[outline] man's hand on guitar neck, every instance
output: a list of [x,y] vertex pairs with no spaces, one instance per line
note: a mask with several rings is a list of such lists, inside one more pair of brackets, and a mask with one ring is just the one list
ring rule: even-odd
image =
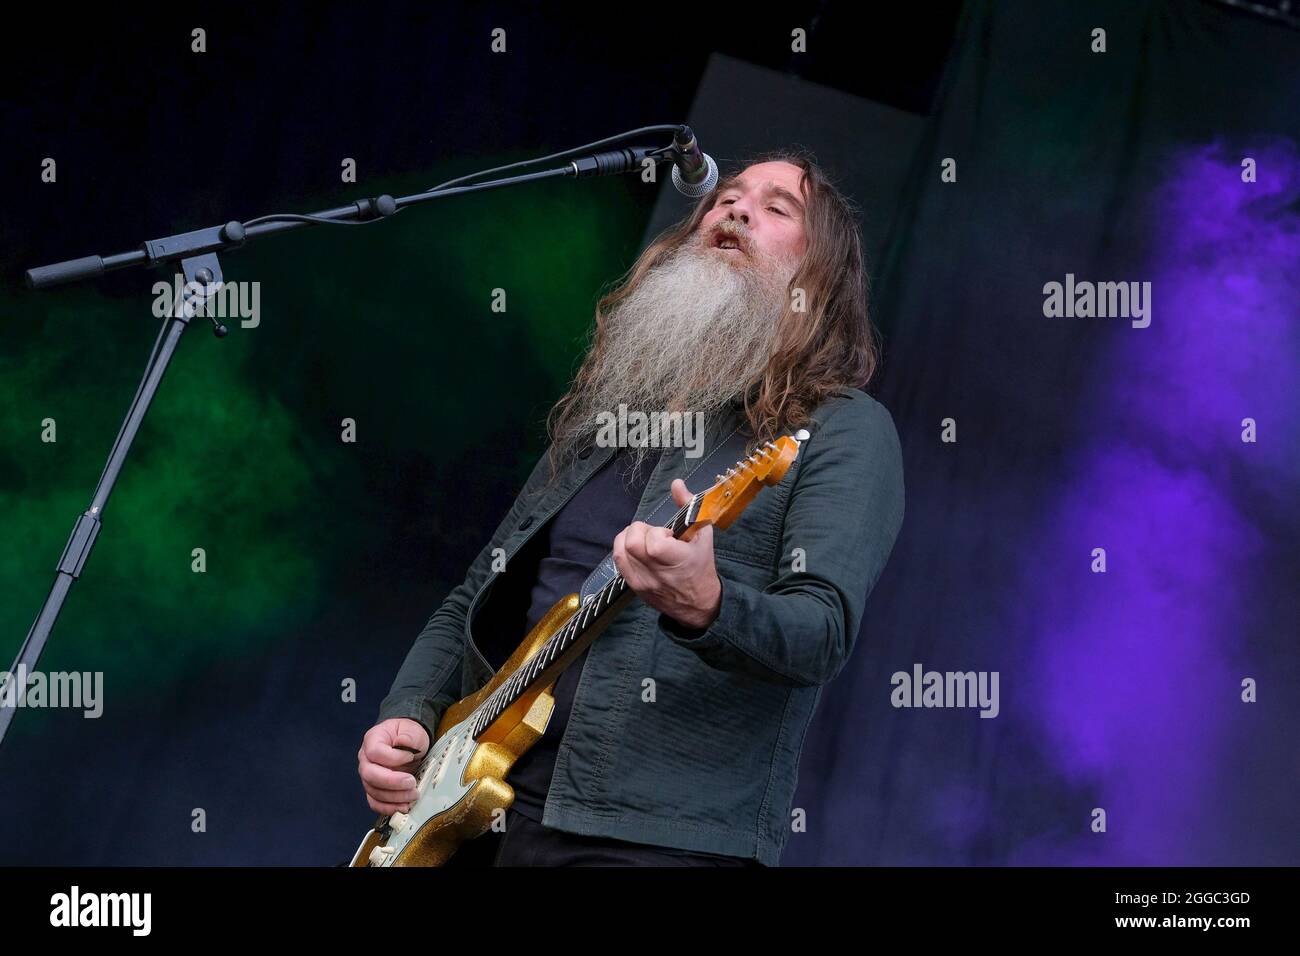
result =
[[431,743],[428,734],[419,722],[408,718],[392,718],[375,725],[365,734],[358,756],[358,770],[370,807],[377,813],[390,814],[407,811],[417,798],[415,771]]
[[[721,583],[716,570],[712,545],[713,527],[705,524],[689,542],[674,538],[670,530],[637,521],[631,524],[616,536],[612,550],[616,567],[631,588],[645,603],[690,628],[704,630],[717,616],[721,601]],[[672,494],[677,505],[686,505],[693,497],[682,479],[673,479]]]

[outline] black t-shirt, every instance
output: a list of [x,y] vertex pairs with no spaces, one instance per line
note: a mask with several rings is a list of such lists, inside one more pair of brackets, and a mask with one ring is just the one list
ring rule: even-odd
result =
[[[578,592],[587,576],[611,552],[615,536],[633,521],[655,459],[650,455],[635,475],[631,475],[630,456],[621,450],[600,468],[534,537],[541,538],[536,579],[532,586],[525,628],[514,640],[520,642],[553,605],[568,594]],[[515,763],[506,780],[515,790],[514,809],[540,823],[559,744],[565,730],[588,651],[583,654],[561,674],[554,687],[555,706],[544,735]]]

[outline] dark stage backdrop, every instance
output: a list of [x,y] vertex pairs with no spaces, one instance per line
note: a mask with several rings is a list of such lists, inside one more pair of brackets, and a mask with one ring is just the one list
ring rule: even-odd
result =
[[[228,218],[310,209],[381,192],[403,194],[477,168],[549,152],[640,124],[690,119],[720,159],[796,142],[814,149],[861,203],[887,360],[876,391],[896,417],[906,456],[907,519],[845,672],[827,688],[805,746],[798,799],[807,828],[792,834],[784,863],[1293,863],[1297,859],[1297,447],[1297,356],[1300,33],[1204,2],[1113,2],[1087,5],[1002,2],[849,25],[836,3],[791,8],[792,21],[812,24],[808,58],[788,55],[788,25],[738,24],[684,39],[666,24],[633,36],[599,20],[580,29],[535,11],[505,16],[375,5],[376,30],[342,7],[220,15],[202,72],[188,53],[189,20],[156,20],[136,38],[86,29],[5,86],[6,128],[24,132],[0,237],[6,253],[0,301],[0,667],[10,661],[44,596],[68,529],[86,503],[156,331],[140,271],[48,294],[20,290],[21,268]],[[188,332],[105,515],[105,529],[41,662],[45,669],[105,672],[104,716],[24,710],[0,753],[0,864],[334,864],[347,857],[372,819],[355,776],[355,750],[411,641],[500,517],[543,445],[540,420],[573,369],[599,288],[627,267],[647,234],[686,211],[682,199],[632,179],[548,184],[441,203],[360,234],[324,229],[261,242],[224,260],[227,279],[262,282],[262,324],[217,342],[201,327]],[[924,670],[999,672],[999,712],[892,707],[891,674]],[[1044,316],[1044,283],[1150,281],[1152,320]],[[504,24],[515,54],[493,60],[476,38]],[[38,182],[44,156],[60,158],[58,189]],[[358,158],[360,184],[338,183],[342,158]],[[357,442],[340,442],[341,419],[357,421]],[[490,311],[495,288],[507,290],[507,312]],[[1246,678],[1258,682],[1258,703],[1241,701]],[[192,548],[205,549],[206,573],[192,572]],[[1257,422],[1258,441],[1242,442],[1243,418]],[[56,421],[57,442],[41,442],[43,420]]]
[[[1300,206],[1300,33],[1204,3],[1047,4],[1029,1],[968,5],[937,113],[925,133],[879,275],[876,314],[890,337],[881,397],[898,422],[905,454],[907,512],[900,539],[873,597],[850,673],[828,688],[803,758],[800,797],[814,826],[790,846],[785,863],[1293,865],[1300,861],[1297,755],[1300,541]],[[1000,713],[988,720],[971,710],[891,707],[891,674],[923,670],[999,672]],[[1044,286],[1076,281],[1151,283],[1148,318],[1046,316]],[[1093,29],[1105,29],[1106,53],[1092,53]],[[1257,682],[1258,701],[1243,702],[1244,680]],[[946,158],[955,159],[956,182],[940,179]],[[1243,442],[1244,418],[1256,422],[1257,441]],[[1243,182],[1245,160],[1254,160],[1255,182]],[[956,442],[944,442],[944,420],[952,419]]]

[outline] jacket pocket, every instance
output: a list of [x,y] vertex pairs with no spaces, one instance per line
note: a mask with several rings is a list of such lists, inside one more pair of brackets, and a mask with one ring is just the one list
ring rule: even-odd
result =
[[782,487],[762,490],[726,531],[714,532],[714,551],[716,555],[741,563],[745,563],[767,570],[774,578],[786,502]]

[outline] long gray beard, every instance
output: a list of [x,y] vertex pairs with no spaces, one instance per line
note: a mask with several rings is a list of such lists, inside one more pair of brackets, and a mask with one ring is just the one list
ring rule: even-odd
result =
[[[704,420],[749,391],[759,381],[767,365],[785,306],[794,265],[786,261],[758,257],[735,263],[695,241],[688,241],[643,277],[641,283],[608,316],[604,350],[587,387],[573,402],[575,427],[554,439],[562,457],[597,429],[599,413],[617,414],[621,404],[630,411],[702,413]],[[628,449],[636,467],[658,449],[649,443]]]

